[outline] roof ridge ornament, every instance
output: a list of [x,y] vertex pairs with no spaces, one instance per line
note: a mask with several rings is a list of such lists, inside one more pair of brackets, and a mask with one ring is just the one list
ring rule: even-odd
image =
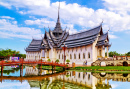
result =
[[67,25],[65,28],[66,31],[67,27]]
[[103,18],[100,24],[101,25],[102,25],[104,21]]
[[58,11],[58,16],[56,25],[56,27],[58,22],[60,25],[60,14],[59,16],[60,12],[60,0],[59,0],[59,4]]
[[59,13],[60,9],[60,0],[59,0],[59,4],[58,11],[58,22],[60,22],[60,18],[59,15],[60,11]]
[[45,34],[47,32],[45,27],[44,25]]
[[70,26],[68,31],[69,33],[70,30]]
[[57,37],[59,37],[62,33],[63,31],[61,27],[60,18],[60,0],[59,1],[58,14],[58,16],[55,28],[54,27],[53,34]]
[[43,38],[42,34],[41,33],[41,38]]
[[107,34],[110,30],[110,26],[107,32]]

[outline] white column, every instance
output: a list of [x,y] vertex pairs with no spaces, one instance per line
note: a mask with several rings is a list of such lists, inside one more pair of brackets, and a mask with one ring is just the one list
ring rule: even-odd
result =
[[102,57],[105,57],[105,48],[106,47],[102,46]]

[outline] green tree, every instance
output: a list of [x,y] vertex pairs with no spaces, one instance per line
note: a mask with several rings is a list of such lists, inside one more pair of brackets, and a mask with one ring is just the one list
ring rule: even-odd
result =
[[59,59],[57,59],[56,61],[58,64],[59,60]]
[[109,54],[110,57],[117,56],[122,56],[124,54],[120,54],[115,51],[110,51]]
[[130,56],[130,50],[127,54],[126,52],[126,56]]
[[14,56],[26,58],[26,55],[24,54],[20,54],[20,52],[15,50],[9,49],[0,49],[0,55],[1,59],[2,57],[6,59],[7,58],[11,57],[9,56]]

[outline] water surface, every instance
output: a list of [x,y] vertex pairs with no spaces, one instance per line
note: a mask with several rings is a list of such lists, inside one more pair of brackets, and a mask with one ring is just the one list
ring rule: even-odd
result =
[[[45,70],[31,67],[27,66],[25,66],[22,72],[19,67],[15,68],[8,67],[4,67],[3,76],[0,76],[0,89],[130,89],[130,74],[116,73],[107,73],[103,72],[101,73],[83,72],[73,71],[57,72],[55,71],[53,75],[51,70]],[[23,73],[22,74],[22,75],[19,74]]]

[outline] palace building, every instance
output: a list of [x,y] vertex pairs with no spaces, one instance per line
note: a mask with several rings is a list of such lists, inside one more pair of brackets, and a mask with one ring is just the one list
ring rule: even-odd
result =
[[89,30],[87,30],[83,32],[78,33],[70,35],[68,31],[62,29],[60,21],[59,10],[58,11],[58,17],[56,25],[54,29],[54,30],[45,31],[45,35],[44,36],[41,40],[33,39],[32,40],[28,47],[25,49],[26,53],[26,60],[38,60],[42,59],[43,60],[47,60],[49,59],[54,62],[57,59],[59,59],[60,63],[63,63],[64,61],[64,51],[62,48],[62,47],[64,44],[68,47],[67,48],[65,51],[65,59],[69,59],[70,60],[70,64],[72,63],[79,64],[83,64],[84,61],[87,61],[88,65],[92,65],[90,64],[94,62],[99,58],[106,57],[105,54],[106,51],[107,53],[107,59],[109,56],[108,51],[110,46],[112,46],[109,44],[108,31],[107,33],[103,33],[102,23],[98,26]]

